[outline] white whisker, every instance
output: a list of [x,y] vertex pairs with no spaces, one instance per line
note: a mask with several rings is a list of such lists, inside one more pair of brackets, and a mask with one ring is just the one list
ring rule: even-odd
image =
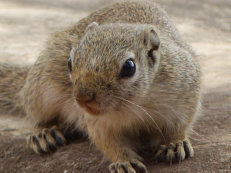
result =
[[[145,122],[143,118],[142,119],[142,115],[141,117],[138,113],[137,115],[135,111],[134,114],[143,122]],[[130,107],[124,102],[121,103],[123,104],[128,108]],[[131,111],[133,111],[132,109]]]
[[162,131],[158,125],[149,113],[141,106],[133,102],[123,98],[122,97],[114,96],[116,98],[129,103],[132,105],[136,106],[137,107],[145,113],[153,122],[157,128],[164,140],[166,143],[166,140],[162,132]]

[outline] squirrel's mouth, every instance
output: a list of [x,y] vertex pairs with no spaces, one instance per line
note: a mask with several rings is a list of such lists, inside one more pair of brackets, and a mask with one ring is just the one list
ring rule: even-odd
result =
[[101,110],[98,103],[94,102],[88,102],[84,103],[78,102],[78,104],[82,107],[91,115],[96,116],[102,114],[103,111]]
[[86,111],[90,113],[92,115],[99,115],[101,113],[100,109],[93,108],[89,106],[86,105],[85,107]]

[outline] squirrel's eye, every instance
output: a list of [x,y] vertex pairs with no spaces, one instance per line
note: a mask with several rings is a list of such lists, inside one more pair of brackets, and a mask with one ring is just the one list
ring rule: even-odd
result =
[[72,60],[69,56],[68,63],[68,68],[71,73],[72,71]]
[[136,70],[136,66],[134,62],[134,60],[130,59],[128,59],[123,65],[123,66],[120,73],[120,77],[129,77],[133,76]]

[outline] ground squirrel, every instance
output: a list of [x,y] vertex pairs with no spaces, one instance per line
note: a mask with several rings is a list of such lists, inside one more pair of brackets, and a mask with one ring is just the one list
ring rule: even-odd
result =
[[148,1],[127,1],[113,4],[94,12],[66,30],[53,34],[46,46],[32,67],[14,67],[6,65],[0,65],[0,75],[1,79],[0,92],[0,107],[2,111],[23,112],[34,126],[42,130],[28,138],[28,143],[36,153],[49,153],[66,143],[67,128],[82,132],[113,162],[109,167],[111,173],[126,173],[147,172],[139,151],[145,146],[151,146],[155,152],[154,159],[170,162],[179,162],[193,155],[193,149],[188,138],[193,123],[200,106],[200,69],[193,50],[181,39],[176,28],[170,21],[165,12],[155,3]]

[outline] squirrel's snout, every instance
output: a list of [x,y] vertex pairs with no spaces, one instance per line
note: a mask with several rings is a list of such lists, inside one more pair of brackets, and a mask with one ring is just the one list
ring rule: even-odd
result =
[[98,115],[103,111],[100,108],[99,103],[97,103],[95,99],[96,95],[97,94],[93,91],[83,88],[79,88],[75,93],[75,97],[78,103],[81,107],[86,108],[84,109],[92,115]]
[[95,98],[95,92],[93,91],[91,91],[87,89],[83,88],[80,88],[76,91],[75,96],[75,97],[78,102],[85,103],[93,101]]

